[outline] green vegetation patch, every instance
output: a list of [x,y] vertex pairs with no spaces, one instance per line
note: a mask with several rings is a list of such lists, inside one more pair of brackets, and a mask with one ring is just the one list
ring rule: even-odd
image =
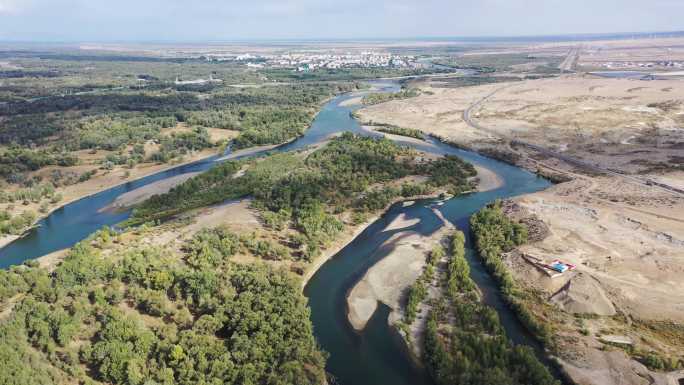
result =
[[394,100],[398,100],[410,98],[418,96],[420,93],[417,89],[413,88],[408,88],[398,92],[392,93],[372,93],[363,97],[362,102],[365,105],[371,105],[378,104]]
[[424,343],[424,362],[438,385],[457,384],[518,384],[522,385],[545,384],[560,384],[551,375],[546,367],[538,361],[531,348],[513,345],[507,337],[494,310],[481,303],[477,289],[470,277],[469,265],[465,258],[464,235],[459,231],[454,234],[451,240],[450,253],[446,276],[446,295],[433,309],[428,317]]
[[[396,197],[422,195],[439,186],[456,194],[473,188],[469,178],[476,174],[473,166],[455,157],[448,157],[428,162],[416,162],[413,151],[397,145],[389,140],[357,136],[346,133],[310,154],[300,153],[277,154],[258,160],[226,162],[176,187],[166,194],[153,197],[134,210],[131,224],[164,219],[189,210],[248,196],[254,197],[254,206],[260,209],[265,223],[275,229],[292,228],[299,233],[289,244],[303,259],[308,260],[317,255],[321,246],[333,238],[344,227],[338,215],[350,209],[361,215],[366,212],[382,209]],[[425,175],[429,177],[428,185],[419,185],[406,183],[401,186],[393,186],[389,183],[411,175]]]
[[111,247],[118,236],[106,229],[72,249],[62,263],[52,274],[33,263],[0,271],[0,301],[14,303],[14,309],[0,323],[0,383],[28,385],[67,383],[155,384],[322,384],[325,378],[325,355],[319,350],[313,337],[308,308],[297,282],[286,273],[261,265],[246,265],[231,263],[230,258],[239,248],[239,240],[223,230],[205,230],[186,243],[180,254],[156,247],[147,246],[119,249]]
[[407,325],[411,325],[415,320],[419,306],[427,298],[429,286],[432,284],[435,274],[435,268],[437,267],[437,263],[445,256],[445,249],[438,245],[431,250],[426,259],[426,264],[419,278],[409,287],[407,303],[405,313],[404,321]]
[[381,125],[376,128],[377,131],[389,134],[410,137],[415,138],[420,140],[424,140],[425,138],[423,134],[420,130],[410,128],[406,128],[389,125]]
[[470,218],[470,222],[478,253],[488,271],[498,282],[502,295],[509,305],[516,313],[521,322],[548,348],[553,348],[552,331],[548,324],[539,322],[529,309],[527,302],[531,299],[526,294],[516,283],[501,258],[501,254],[527,242],[527,229],[523,225],[513,222],[505,216],[501,208],[501,202],[497,201],[481,210]]

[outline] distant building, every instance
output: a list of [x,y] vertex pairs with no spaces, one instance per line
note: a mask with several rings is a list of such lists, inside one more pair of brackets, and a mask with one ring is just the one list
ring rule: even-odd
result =
[[178,76],[176,78],[174,84],[177,85],[200,85],[210,83],[220,83],[224,81],[220,79],[214,79],[212,74],[211,73],[209,79],[205,79],[185,80],[180,80]]

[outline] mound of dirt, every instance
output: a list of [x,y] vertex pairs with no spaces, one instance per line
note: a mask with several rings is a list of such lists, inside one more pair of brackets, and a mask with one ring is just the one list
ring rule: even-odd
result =
[[672,374],[661,373],[657,373],[650,371],[640,363],[630,359],[624,352],[616,350],[607,352],[591,349],[586,358],[588,365],[579,365],[561,361],[563,368],[572,378],[578,384],[624,385],[671,384],[675,384]]
[[592,278],[580,273],[572,278],[555,294],[551,297],[551,301],[564,311],[575,314],[592,314],[604,316],[611,316],[616,314],[616,310],[612,303],[607,297],[603,290]]

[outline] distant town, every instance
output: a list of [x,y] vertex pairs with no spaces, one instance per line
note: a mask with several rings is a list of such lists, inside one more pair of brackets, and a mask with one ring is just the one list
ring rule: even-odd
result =
[[628,69],[639,68],[670,69],[674,68],[676,69],[680,69],[684,68],[684,61],[658,61],[640,62],[626,61],[624,62],[614,62],[600,63],[599,65],[607,69]]
[[291,53],[273,55],[231,54],[207,54],[202,57],[209,61],[233,61],[242,63],[250,68],[293,68],[300,72],[313,71],[320,69],[324,69],[388,67],[395,68],[420,68],[426,66],[415,56],[400,56],[387,53],[371,52],[363,52],[359,53],[331,54]]

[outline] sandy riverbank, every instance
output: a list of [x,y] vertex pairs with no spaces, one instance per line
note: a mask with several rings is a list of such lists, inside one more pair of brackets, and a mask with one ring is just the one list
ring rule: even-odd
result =
[[100,175],[96,175],[87,181],[69,186],[59,191],[63,193],[64,198],[58,207],[53,208],[51,211],[56,210],[68,204],[84,198],[118,186],[138,180],[154,174],[162,172],[206,159],[216,154],[216,149],[208,149],[210,150],[199,151],[187,157],[181,162],[169,164],[143,164],[133,169],[127,170],[122,169]]
[[[449,234],[454,230],[454,226],[448,222],[436,207],[432,207],[432,212],[440,218],[444,225],[431,234],[423,235],[409,230],[397,233],[378,249],[382,252],[387,252],[386,256],[367,271],[363,278],[352,288],[347,297],[347,313],[348,319],[353,328],[358,331],[363,330],[381,303],[389,307],[391,311],[387,319],[388,326],[395,329],[403,340],[409,353],[416,365],[423,365],[421,358],[427,318],[431,308],[431,300],[440,298],[440,287],[439,272],[446,260],[438,261],[436,274],[433,280],[427,287],[427,299],[418,305],[415,321],[408,325],[404,325],[406,296],[409,288],[422,274],[428,255],[436,246],[441,245]],[[385,230],[407,228],[415,224],[415,220],[409,220],[401,216],[387,226]]]
[[[389,321],[391,325],[402,318],[395,314],[401,309],[401,305],[407,289],[420,276],[425,265],[427,254],[444,237],[446,229],[442,228],[431,235],[423,235],[409,230],[396,233],[379,248],[379,252],[388,252],[386,256],[369,269],[363,277],[352,289],[347,296],[348,316],[349,321],[355,330],[363,330],[377,308],[379,302],[389,306],[392,311]],[[412,221],[407,221],[403,216],[399,216],[388,226],[396,229],[407,228],[413,225]]]
[[[69,204],[115,187],[141,179],[151,175],[203,160],[215,155],[215,148],[197,152],[188,157],[184,161],[172,164],[144,164],[130,170],[118,170],[94,177],[87,181],[70,186],[58,191],[63,194],[64,198],[59,204],[53,207],[47,212],[38,216],[34,224],[48,216],[53,212]],[[113,202],[101,210],[124,209],[139,204],[153,195],[164,193],[199,173],[188,173],[149,184],[121,195]],[[250,156],[256,153],[273,149],[284,144],[260,146],[234,151],[220,160],[228,160],[246,156]],[[0,249],[20,237],[19,236],[7,236],[0,239]],[[38,212],[37,208],[30,205],[21,208]]]
[[474,165],[477,172],[477,176],[478,184],[477,191],[482,192],[494,190],[503,186],[504,182],[500,176],[490,169],[479,165]]
[[309,281],[322,265],[329,260],[355,239],[357,237],[369,226],[383,215],[379,214],[372,217],[363,223],[346,229],[343,234],[336,239],[330,246],[323,250],[320,256],[314,259],[312,263],[307,266],[304,274],[302,278],[301,286],[303,290]]
[[[167,193],[168,191],[200,173],[201,172],[192,172],[165,179],[160,181],[149,184],[123,194],[118,197],[109,205],[101,210],[123,209],[132,207],[141,203],[148,199],[152,196]],[[217,162],[235,159],[239,157],[251,156],[260,152],[274,149],[282,144],[259,146],[234,151],[227,155],[216,160]]]
[[346,100],[340,103],[339,105],[345,107],[361,105],[362,104],[363,96],[357,96],[359,97],[354,97]]
[[41,268],[45,268],[49,271],[53,271],[64,259],[68,253],[69,253],[70,249],[63,249],[48,254],[41,257],[35,259],[38,263]]
[[297,139],[296,138],[284,143],[251,147],[232,151],[227,155],[216,159],[217,162],[222,161],[234,159],[241,157],[246,157],[251,156],[263,151],[268,151],[292,142]]
[[5,235],[1,237],[0,238],[0,248],[4,247],[20,237],[21,236],[13,235]]
[[357,330],[363,330],[377,308],[379,301],[388,306],[392,311],[387,321],[391,326],[403,319],[402,301],[409,286],[413,284],[422,273],[429,252],[442,241],[447,234],[453,231],[454,227],[434,206],[432,212],[442,221],[442,226],[433,233],[424,235],[408,229],[418,223],[418,219],[408,219],[404,214],[400,215],[387,225],[383,231],[407,229],[398,232],[380,246],[379,251],[388,254],[369,269],[363,277],[350,291],[347,297],[348,315],[349,322]]
[[199,172],[192,172],[165,179],[143,186],[139,188],[120,195],[110,204],[103,208],[101,211],[110,210],[118,210],[132,207],[141,203],[153,196],[166,193],[174,187],[199,174]]

